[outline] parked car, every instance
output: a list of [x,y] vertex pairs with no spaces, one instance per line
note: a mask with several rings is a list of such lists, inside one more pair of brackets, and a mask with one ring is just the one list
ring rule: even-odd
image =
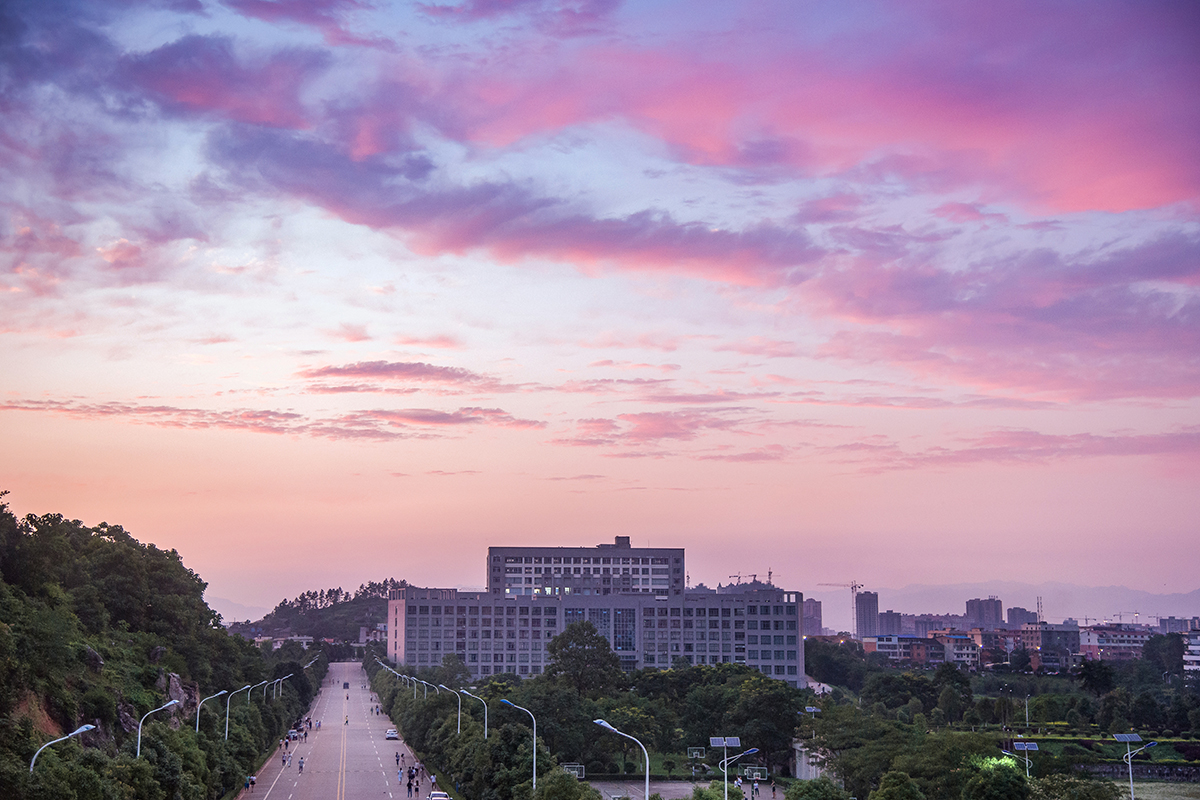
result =
[[450,796],[446,792],[442,791],[433,791],[428,795],[428,800],[450,800]]
[[399,740],[400,738],[397,729],[388,729],[385,734],[385,739],[390,740]]

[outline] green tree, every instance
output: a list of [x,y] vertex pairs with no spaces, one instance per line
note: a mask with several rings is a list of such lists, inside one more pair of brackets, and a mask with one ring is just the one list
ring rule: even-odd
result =
[[1105,662],[1101,660],[1085,660],[1080,670],[1080,680],[1082,688],[1099,698],[1114,689],[1115,681],[1113,669]]
[[622,675],[619,658],[612,651],[607,639],[599,634],[591,622],[572,622],[557,636],[553,638],[547,647],[550,662],[546,669],[547,674],[563,681],[574,688],[579,695],[594,697],[611,690],[621,681]]
[[1119,800],[1122,794],[1114,782],[1106,780],[1100,780],[1065,774],[1058,774],[1030,780],[1030,789],[1029,800]]
[[539,783],[537,789],[533,794],[533,800],[603,800],[600,792],[586,783],[580,781],[571,774],[560,768],[556,768],[543,775],[539,776]]
[[976,772],[967,782],[962,791],[962,800],[1029,800],[1030,788],[1023,772],[1017,769],[1013,762],[1007,759],[986,758],[974,761]]
[[938,698],[937,708],[942,711],[948,721],[954,722],[958,720],[962,712],[962,700],[957,688],[950,686],[945,686],[942,690]]
[[880,781],[879,788],[870,793],[867,800],[925,800],[925,796],[908,774],[900,771],[890,771],[883,775]]
[[796,781],[789,785],[784,796],[784,800],[849,800],[850,795],[831,781],[828,777],[822,776],[814,780],[806,780]]
[[1168,672],[1174,675],[1183,675],[1183,656],[1187,646],[1183,636],[1177,633],[1163,635],[1152,634],[1143,646],[1143,659],[1148,663],[1153,664],[1157,672]]

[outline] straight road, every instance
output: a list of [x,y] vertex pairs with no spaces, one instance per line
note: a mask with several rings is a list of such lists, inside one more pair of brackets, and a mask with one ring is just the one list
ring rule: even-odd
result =
[[[404,765],[411,765],[415,758],[403,741],[385,740],[385,731],[393,725],[385,715],[373,713],[378,700],[367,687],[367,675],[359,663],[332,663],[310,713],[314,723],[307,742],[293,742],[288,752],[291,757],[290,765],[284,765],[281,750],[274,753],[257,776],[257,785],[252,793],[242,791],[241,799],[288,800],[408,800],[406,781],[397,783],[396,754],[402,754]],[[413,798],[425,798],[430,791],[427,779],[413,794]],[[304,760],[303,774],[298,768],[301,756]],[[314,725],[319,719],[321,723],[319,730]],[[342,688],[348,681],[350,689]]]

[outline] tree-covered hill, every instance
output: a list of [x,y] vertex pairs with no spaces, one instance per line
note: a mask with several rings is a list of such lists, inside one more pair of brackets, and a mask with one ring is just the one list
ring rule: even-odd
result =
[[[0,500],[0,798],[218,798],[240,783],[275,739],[307,708],[327,664],[321,657],[306,671],[298,653],[286,649],[267,655],[242,638],[228,635],[203,599],[204,581],[184,565],[180,554],[138,542],[119,526],[103,524],[91,527],[56,514],[16,518]],[[280,700],[265,699],[256,691],[252,702],[234,704],[228,741],[224,736],[224,720],[215,701],[204,706],[199,734],[194,729],[197,702],[202,697],[291,674]],[[179,705],[154,715],[144,726],[141,758],[134,757],[138,719],[172,699]],[[30,775],[30,762],[39,747],[86,724],[96,729],[42,751]]]
[[255,622],[236,622],[228,626],[230,631],[248,638],[259,636],[311,636],[317,639],[328,639],[340,642],[352,642],[358,640],[360,626],[372,627],[387,620],[387,600],[389,591],[409,586],[406,581],[389,578],[379,582],[372,581],[361,585],[352,593],[339,587],[305,592],[293,600],[284,599],[265,617]]

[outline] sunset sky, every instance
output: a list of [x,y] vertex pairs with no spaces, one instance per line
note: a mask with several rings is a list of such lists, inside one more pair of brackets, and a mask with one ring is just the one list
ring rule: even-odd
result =
[[178,550],[218,597],[261,607],[311,589],[399,577],[421,585],[481,587],[487,545],[593,544],[628,534],[635,545],[686,546],[691,581],[715,584],[749,572],[801,591],[856,580],[870,587],[999,579],[1187,592],[1200,587],[1200,13],[1197,3],[1009,2],[623,2],[619,0],[159,0],[17,0],[0,5],[0,475],[13,510],[122,524],[139,539]]

